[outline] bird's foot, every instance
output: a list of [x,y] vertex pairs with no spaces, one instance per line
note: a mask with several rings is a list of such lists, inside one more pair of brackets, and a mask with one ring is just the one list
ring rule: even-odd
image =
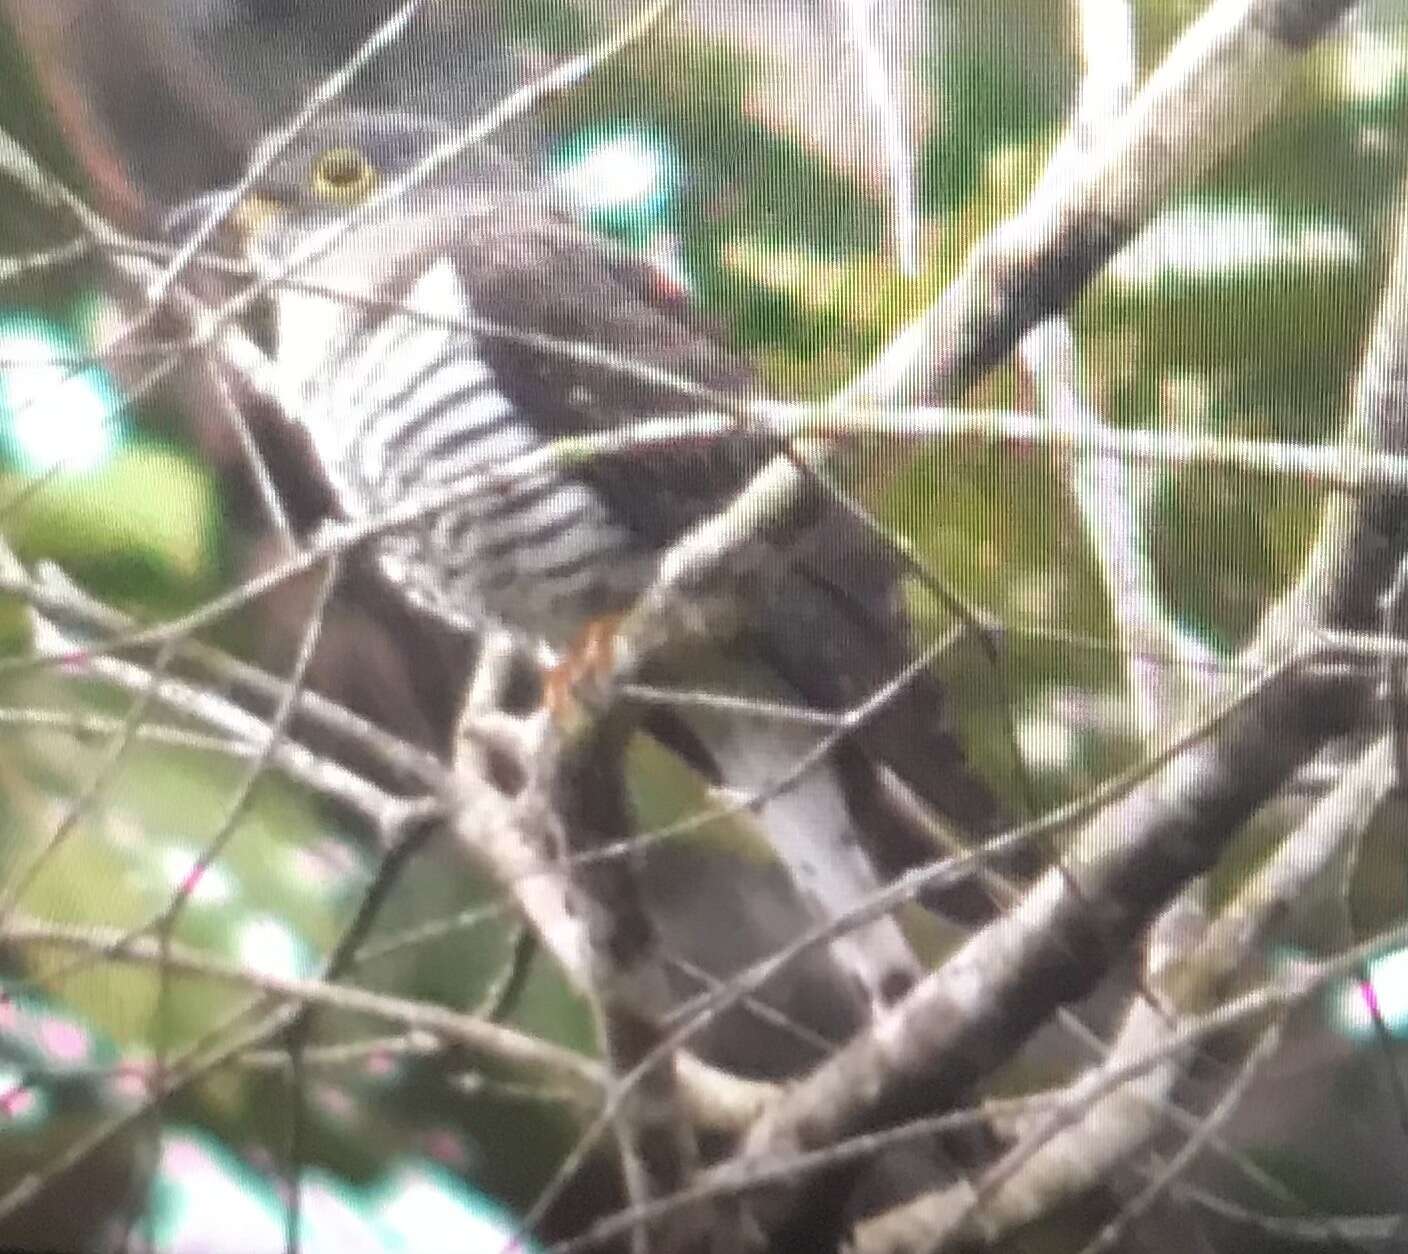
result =
[[625,616],[608,615],[589,620],[553,665],[545,670],[543,678],[543,706],[559,724],[569,723],[584,708],[591,709],[604,704],[615,665],[615,639]]

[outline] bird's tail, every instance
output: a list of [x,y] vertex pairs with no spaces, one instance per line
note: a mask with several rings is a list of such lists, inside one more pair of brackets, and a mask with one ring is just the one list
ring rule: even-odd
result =
[[[930,670],[913,666],[917,654],[893,559],[866,535],[818,552],[814,561],[793,563],[786,578],[759,592],[758,640],[765,656],[808,705],[826,711],[867,711],[836,751],[836,762],[857,826],[879,873],[886,878],[954,852],[935,838],[935,817],[960,846],[975,847],[1013,826],[1010,811],[967,755],[943,684]],[[924,895],[925,903],[951,917],[973,923],[990,916],[1004,895],[978,879]],[[1006,856],[991,868],[1001,876],[1022,878],[1040,867],[1036,852]]]

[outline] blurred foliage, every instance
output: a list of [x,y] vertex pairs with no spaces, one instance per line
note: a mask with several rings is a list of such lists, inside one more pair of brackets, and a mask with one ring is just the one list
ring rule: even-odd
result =
[[187,453],[141,440],[132,440],[98,471],[77,475],[59,473],[37,487],[31,477],[0,471],[0,500],[5,501],[6,535],[20,556],[51,559],[99,594],[119,605],[134,602],[134,608],[168,605],[178,591],[187,599],[211,590],[220,532],[219,503],[209,474]]
[[[916,82],[931,119],[917,157],[926,266],[916,279],[899,276],[888,251],[882,195],[753,106],[764,54],[674,28],[543,107],[537,122],[559,146],[593,129],[649,134],[680,170],[679,188],[653,233],[674,248],[696,293],[781,393],[824,396],[945,287],[975,240],[1020,203],[1057,137],[1076,76],[1062,8],[1037,0],[934,5],[937,34]],[[1111,424],[1294,440],[1332,439],[1341,420],[1380,275],[1380,229],[1404,168],[1408,70],[1365,86],[1353,46],[1319,52],[1276,123],[1206,180],[1188,200],[1235,235],[1248,214],[1265,214],[1287,237],[1343,230],[1354,247],[1338,260],[1295,246],[1276,259],[1101,279],[1074,312],[1088,390]],[[1062,483],[1062,467],[1043,454],[971,444],[932,447],[879,488],[872,503],[936,579],[1011,626],[998,675],[971,645],[946,659],[977,754],[1001,778],[1015,775],[993,693],[1004,690],[1044,788],[1061,797],[1108,774],[1134,751],[1124,736],[1122,679],[1105,600]],[[219,824],[242,777],[240,764],[190,751],[133,744],[119,770],[103,774],[101,744],[76,750],[73,737],[0,734],[0,830],[6,884],[58,832],[63,844],[14,905],[34,917],[128,928],[158,916]],[[0,469],[0,529],[27,559],[50,558],[92,590],[148,617],[194,603],[231,575],[219,482],[155,407],[145,408],[115,459],[86,477],[57,476],[37,487],[14,468]],[[346,922],[375,861],[368,840],[291,787],[265,777],[181,916],[175,939],[231,961],[283,963],[291,973],[313,974]],[[1194,630],[1230,649],[1296,571],[1321,501],[1289,482],[1216,470],[1169,479],[1148,472],[1149,530],[1169,607]],[[402,1061],[387,1075],[328,1082],[355,1095],[354,1109],[315,1100],[313,1158],[357,1179],[418,1148],[442,1125],[476,1130],[456,1167],[513,1200],[530,1197],[569,1126],[547,1103],[447,1095],[442,1067]],[[230,1006],[228,988],[195,980],[160,981],[139,966],[101,965],[51,981],[62,1001],[127,1050],[175,1049],[214,1027]],[[471,1006],[490,984],[509,942],[502,926],[479,924],[369,964],[368,981],[400,993]],[[241,1145],[260,1130],[277,1143],[284,1114],[279,1080],[236,1071],[172,1105]],[[82,187],[17,42],[0,22],[0,125],[73,186]],[[383,935],[470,909],[488,890],[447,851],[432,849],[406,872],[379,926]],[[604,28],[594,6],[513,4],[509,45],[540,58],[575,50]],[[514,1014],[516,1023],[589,1049],[587,1013],[540,959]],[[23,678],[3,688],[4,706],[125,714],[124,702],[56,678]],[[0,176],[0,258],[55,242],[55,220]],[[67,267],[49,284],[27,277],[0,290],[10,309],[65,318],[93,271]],[[1199,5],[1150,0],[1139,4],[1143,64],[1150,65]],[[649,820],[667,819],[683,788],[656,763],[636,798]],[[1025,405],[1027,389],[1005,368],[975,389],[973,405]],[[919,618],[936,639],[948,625],[946,611],[916,585]],[[65,808],[101,778],[104,800],[68,826]],[[25,631],[19,610],[0,603],[0,640],[12,648]],[[1402,21],[1383,5],[1382,46],[1406,55]],[[48,985],[49,960],[17,973]],[[801,74],[824,74],[829,49]],[[1401,849],[1389,878],[1404,880]]]

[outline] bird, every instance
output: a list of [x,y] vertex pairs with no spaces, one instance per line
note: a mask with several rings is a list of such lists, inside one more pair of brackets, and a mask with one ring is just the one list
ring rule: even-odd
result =
[[[550,181],[484,141],[456,145],[451,124],[393,109],[330,112],[252,157],[255,175],[235,200],[223,189],[185,203],[168,220],[168,233],[188,231],[225,207],[227,244],[261,280],[260,327],[283,400],[338,516],[367,519],[428,493],[466,490],[449,505],[375,540],[370,558],[380,578],[419,611],[469,634],[501,629],[539,656],[562,659],[589,633],[627,613],[659,574],[662,561],[681,537],[728,506],[785,443],[741,418],[717,438],[658,443],[567,463],[530,460],[551,442],[649,419],[684,418],[763,396],[756,372],[658,265],[598,232]],[[707,679],[758,700],[758,707],[678,708],[663,722],[711,784],[751,795],[789,771],[819,740],[818,727],[769,716],[767,702],[837,715],[861,705],[915,661],[915,631],[902,594],[903,565],[894,548],[814,478],[782,524],[761,528],[720,587],[735,611],[708,646],[664,653],[648,678],[687,686]],[[982,840],[1005,825],[1004,807],[965,754],[942,682],[921,668],[817,763],[755,806],[756,819],[806,904],[823,921],[857,905],[895,869],[942,852],[888,798],[897,782],[965,839]],[[921,970],[895,921],[881,916],[833,943],[873,1010],[894,1003]],[[455,151],[435,168],[421,168],[428,154]]]

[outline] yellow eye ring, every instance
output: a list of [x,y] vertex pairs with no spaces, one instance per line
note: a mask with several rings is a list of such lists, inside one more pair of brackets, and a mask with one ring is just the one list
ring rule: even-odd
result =
[[311,182],[313,191],[323,198],[343,204],[357,203],[366,197],[377,184],[377,171],[359,150],[348,147],[338,147],[321,154],[313,168]]

